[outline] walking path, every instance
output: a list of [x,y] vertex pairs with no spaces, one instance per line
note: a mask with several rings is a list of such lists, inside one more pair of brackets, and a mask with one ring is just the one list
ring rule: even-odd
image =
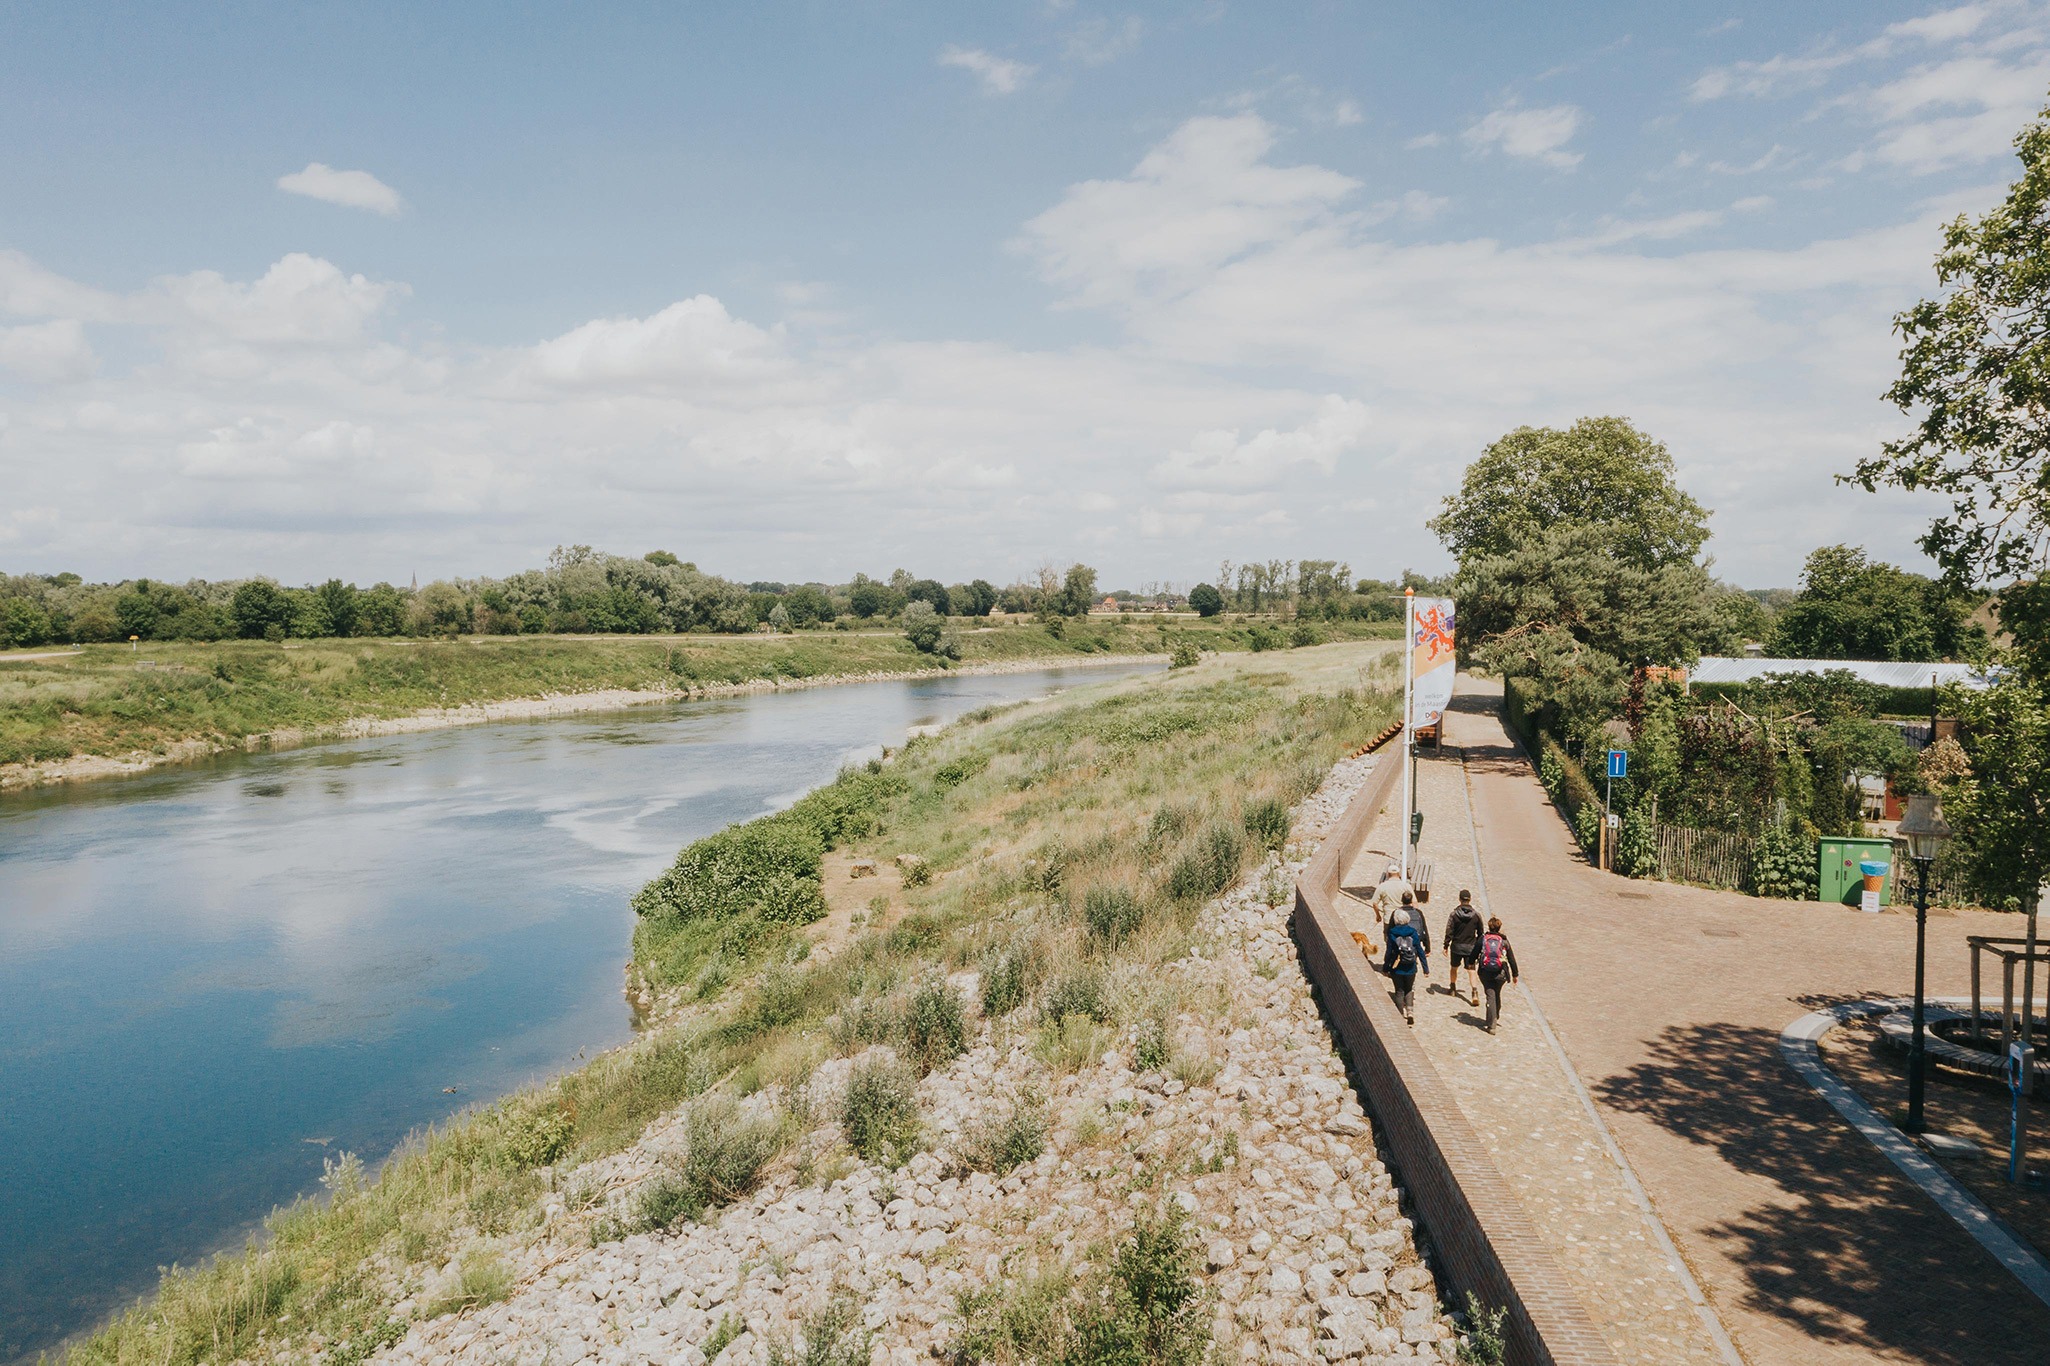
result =
[[[1418,1038],[1534,1224],[1551,1237],[1554,1252],[1619,1361],[1647,1366],[1722,1366],[1728,1360],[1688,1294],[1688,1284],[1662,1247],[1655,1221],[1648,1218],[1539,1020],[1512,988],[1504,991],[1504,1015],[1493,1037],[1484,1032],[1485,1010],[1449,992],[1449,963],[1442,951],[1443,926],[1461,888],[1471,888],[1487,913],[1486,889],[1477,870],[1465,775],[1459,763],[1425,760],[1419,764],[1419,807],[1428,814],[1423,852],[1435,865],[1432,900],[1424,910],[1430,922],[1432,976],[1419,979],[1415,1013]],[[1369,832],[1346,880],[1347,890],[1364,897],[1396,851],[1401,809],[1397,798]],[[1341,903],[1352,929],[1379,937],[1371,908],[1356,900]],[[1512,933],[1521,966],[1527,967],[1521,942]]]
[[[1722,1362],[1715,1323],[1756,1366],[1844,1362],[2041,1363],[2050,1337],[2050,1312],[1830,1107],[1779,1056],[1779,1031],[1803,1013],[1853,999],[1912,988],[1914,917],[1621,879],[1589,869],[1499,718],[1499,687],[1467,679],[1446,720],[1447,753],[1419,764],[1424,853],[1437,867],[1431,914],[1434,941],[1461,885],[1474,888],[1506,922],[1530,992],[1551,1030],[1511,991],[1497,1036],[1478,1028],[1483,1013],[1442,991],[1448,966],[1434,953],[1431,989],[1417,993],[1419,1039],[1568,1271],[1621,1359],[1636,1362]],[[1945,913],[1929,920],[1931,993],[1955,994],[1968,984],[1964,936],[2005,925],[1989,913]],[[1366,835],[1347,883],[1376,878],[1397,835],[1389,816]],[[1633,1174],[1714,1312],[1704,1317],[1633,1189]],[[1349,907],[1355,928],[1372,929],[1371,910]],[[1573,1071],[1564,1070],[1546,1034],[1556,1036]],[[1609,1154],[1604,1127],[1629,1167]]]

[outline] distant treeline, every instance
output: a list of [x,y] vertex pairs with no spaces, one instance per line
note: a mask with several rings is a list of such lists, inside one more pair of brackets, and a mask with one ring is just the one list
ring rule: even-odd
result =
[[[402,588],[383,581],[365,589],[338,579],[296,588],[266,578],[172,583],[146,579],[90,584],[74,573],[0,575],[0,647],[129,640],[186,640],[604,633],[635,634],[811,629],[899,619],[907,606],[923,601],[942,617],[984,617],[998,610],[1055,620],[1082,616],[1100,604],[1096,570],[1086,565],[1041,569],[1032,581],[998,587],[981,578],[951,585],[898,570],[884,580],[858,574],[848,584],[740,582],[710,574],[664,550],[627,558],[579,545],[555,550],[546,567],[501,578],[455,579]],[[1200,584],[1186,594],[1160,587],[1110,594],[1120,607],[1296,613],[1326,618],[1379,619],[1395,616],[1395,585],[1351,580],[1347,567],[1335,561],[1273,562],[1234,577],[1226,566],[1227,592]]]

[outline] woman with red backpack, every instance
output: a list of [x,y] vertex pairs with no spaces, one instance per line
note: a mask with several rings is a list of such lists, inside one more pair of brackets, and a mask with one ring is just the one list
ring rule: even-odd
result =
[[1486,1030],[1491,1033],[1496,1032],[1501,1006],[1501,990],[1504,983],[1518,981],[1519,975],[1513,949],[1502,929],[1502,921],[1497,915],[1488,918],[1486,931],[1481,937],[1478,950],[1476,969],[1486,996]]

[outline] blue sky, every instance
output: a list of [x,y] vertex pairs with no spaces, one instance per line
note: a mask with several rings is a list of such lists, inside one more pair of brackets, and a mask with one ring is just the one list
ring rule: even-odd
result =
[[1926,504],[1840,491],[1831,479],[1903,424],[1878,398],[1894,372],[1889,317],[1929,290],[1938,222],[1993,202],[2014,165],[2006,144],[2050,95],[2050,9],[2043,5],[1088,5],[11,7],[0,20],[0,567],[89,573],[383,577],[510,571],[571,540],[632,552],[660,544],[737,577],[844,577],[858,569],[1004,578],[1080,557],[1118,583],[1202,578],[1221,559],[1339,557],[1367,574],[1446,564],[1422,524],[1483,443],[1513,426],[1619,411],[1665,440],[1714,519],[1718,571],[1748,586],[1792,583],[1807,548],[1846,539],[1910,563]]

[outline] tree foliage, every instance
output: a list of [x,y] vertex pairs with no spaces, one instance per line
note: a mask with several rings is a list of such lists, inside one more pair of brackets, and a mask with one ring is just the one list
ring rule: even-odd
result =
[[1984,630],[1971,620],[1971,601],[1953,586],[1867,558],[1862,549],[1835,544],[1811,552],[1803,570],[1801,591],[1779,613],[1773,633],[1773,652],[1782,658],[1906,661],[1948,659],[1983,651],[1988,643]]
[[2036,578],[2043,572],[2050,543],[2050,110],[2014,139],[2023,170],[2002,203],[1976,219],[1963,214],[1946,226],[1936,266],[1940,294],[1896,316],[1895,329],[1904,342],[1901,374],[1886,396],[1920,421],[1909,435],[1884,445],[1880,454],[1860,462],[1851,478],[1869,491],[1886,485],[1950,496],[1951,512],[1935,520],[1920,544],[1956,583]]
[[1215,586],[1207,583],[1201,583],[1194,586],[1189,593],[1189,605],[1203,618],[1213,617],[1221,613],[1224,607],[1223,596]]
[[1521,427],[1496,440],[1468,467],[1458,492],[1446,498],[1442,512],[1428,526],[1460,560],[1509,554],[1538,540],[1547,529],[1563,525],[1598,528],[1613,554],[1636,568],[1651,570],[1696,558],[1707,539],[1707,510],[1678,487],[1674,462],[1665,447],[1621,417],[1587,417],[1566,429]]

